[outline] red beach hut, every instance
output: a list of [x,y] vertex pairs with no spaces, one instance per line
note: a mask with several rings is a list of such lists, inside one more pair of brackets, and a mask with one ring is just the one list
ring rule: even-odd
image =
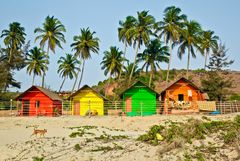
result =
[[38,115],[43,116],[50,116],[61,115],[62,113],[62,98],[55,93],[47,89],[41,87],[35,86],[33,86],[21,94],[16,98],[16,100],[21,101],[21,109],[19,112],[20,116],[34,116]]

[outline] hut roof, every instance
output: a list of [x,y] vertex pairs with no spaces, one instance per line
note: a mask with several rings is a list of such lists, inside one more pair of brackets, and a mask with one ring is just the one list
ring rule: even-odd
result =
[[83,90],[83,89],[88,88],[91,90],[100,97],[104,99],[105,100],[109,100],[107,98],[100,94],[100,93],[89,86],[87,85],[85,85],[78,90],[69,96],[69,98],[74,97],[75,96]]
[[137,83],[141,83],[142,84],[146,87],[151,91],[157,94],[157,98],[159,95],[160,94],[153,89],[141,81],[139,80],[135,82],[131,85],[131,86],[125,89],[121,92],[120,96],[122,99],[123,94],[128,90],[137,84]]
[[48,89],[37,86],[33,86],[31,87],[21,94],[14,99],[19,99],[24,96],[27,92],[33,90],[31,89],[36,88],[43,93],[52,100],[57,100],[62,101],[62,98],[57,94],[53,92]]
[[159,93],[161,93],[165,92],[167,90],[172,86],[178,82],[178,81],[183,80],[188,83],[193,87],[196,88],[196,89],[201,91],[202,93],[202,90],[192,82],[184,77],[182,77],[178,79],[170,84],[164,89]]

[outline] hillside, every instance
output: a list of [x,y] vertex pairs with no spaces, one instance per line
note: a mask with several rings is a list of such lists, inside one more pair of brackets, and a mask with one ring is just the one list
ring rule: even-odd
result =
[[[116,80],[111,80],[111,82],[109,86],[108,84],[108,80],[103,80],[105,81],[100,81],[97,85],[93,87],[101,93],[102,93],[106,92],[107,96],[111,97],[114,93],[113,91],[117,92],[118,93],[124,89],[126,88],[126,80],[121,80],[121,81],[120,85]],[[233,87],[228,90],[231,91],[231,94],[240,94],[240,85],[239,87],[240,81],[240,71],[225,71],[220,73],[220,75],[224,78],[231,78],[231,79],[233,83]],[[160,93],[165,87],[166,89],[167,84],[164,80],[166,79],[166,71],[164,70],[156,73],[155,78],[153,81],[152,88],[153,86],[155,90]],[[201,84],[201,79],[205,77],[206,77],[206,72],[203,70],[191,70],[189,73],[189,80],[190,80],[200,88],[202,87]],[[186,76],[186,70],[176,70],[174,69],[170,71],[170,77],[169,75],[170,80],[169,84],[170,84],[177,80],[178,78]],[[141,74],[138,79],[137,77],[135,80],[140,80],[148,84],[148,80],[149,76],[145,73],[141,73]]]

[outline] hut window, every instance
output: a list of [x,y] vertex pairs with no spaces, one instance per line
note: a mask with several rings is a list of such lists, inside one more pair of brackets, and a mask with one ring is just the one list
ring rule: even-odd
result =
[[182,94],[178,94],[178,101],[184,101],[184,95]]
[[38,108],[40,107],[40,101],[38,99],[35,103],[35,107]]

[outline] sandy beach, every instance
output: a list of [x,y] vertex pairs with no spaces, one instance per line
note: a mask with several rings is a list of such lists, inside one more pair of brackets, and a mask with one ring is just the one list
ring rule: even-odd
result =
[[[64,116],[58,117],[0,117],[0,152],[1,150],[0,160],[31,160],[35,157],[41,158],[42,156],[46,160],[160,160],[158,153],[159,146],[152,146],[148,144],[136,141],[136,138],[148,131],[151,126],[162,124],[168,120],[180,122],[183,122],[190,118],[202,119],[202,115],[161,115],[154,115],[156,116],[140,117],[123,117],[123,118],[115,116],[91,117]],[[226,120],[234,118],[237,114],[232,114],[230,115],[206,116],[213,120]],[[44,137],[37,136],[31,136],[34,128],[33,126],[36,126],[40,129],[47,129],[47,132]],[[69,136],[74,133],[79,136],[73,137]]]

